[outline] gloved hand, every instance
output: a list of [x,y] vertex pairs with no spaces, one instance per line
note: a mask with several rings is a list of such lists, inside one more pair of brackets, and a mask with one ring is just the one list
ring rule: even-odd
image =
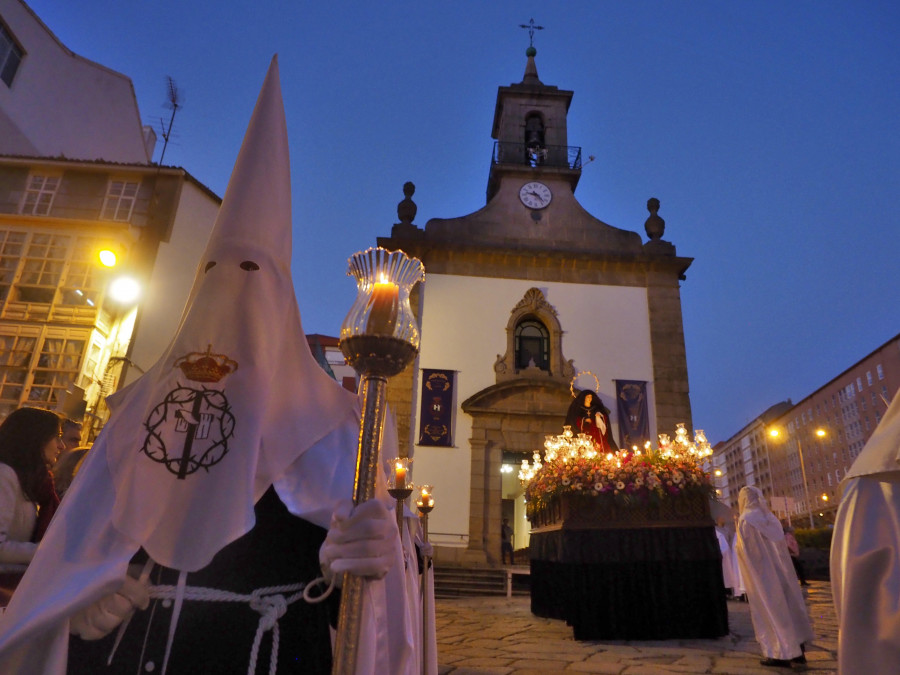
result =
[[432,558],[434,553],[433,546],[430,542],[417,542],[416,545],[418,548],[419,552],[422,556]]
[[351,499],[340,503],[332,516],[330,528],[320,550],[319,556],[322,569],[328,579],[350,572],[355,575],[379,579],[385,576],[392,564],[399,542],[399,536],[395,519],[382,502],[376,499],[372,499],[353,507]]
[[117,628],[120,624],[131,616],[136,608],[147,609],[150,600],[147,582],[138,580],[126,575],[122,585],[115,593],[106,596],[75,614],[70,621],[70,632],[86,640],[97,640],[104,637]]

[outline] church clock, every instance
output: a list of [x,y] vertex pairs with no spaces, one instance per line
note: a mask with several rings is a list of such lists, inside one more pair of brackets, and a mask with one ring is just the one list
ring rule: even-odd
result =
[[549,205],[552,198],[552,194],[549,188],[541,182],[528,182],[521,187],[519,193],[519,197],[522,203],[527,207],[534,209],[542,209]]

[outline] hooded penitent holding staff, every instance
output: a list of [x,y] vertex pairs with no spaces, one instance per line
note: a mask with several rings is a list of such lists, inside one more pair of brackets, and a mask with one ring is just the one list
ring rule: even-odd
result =
[[869,675],[886,675],[896,673],[900,662],[900,396],[895,395],[887,412],[841,483],[841,499],[833,531],[830,569],[834,602],[839,624],[838,653],[840,672],[845,673],[865,673]]
[[403,562],[394,518],[378,498],[351,508],[359,423],[359,400],[326,375],[315,362],[305,340],[290,273],[291,249],[290,173],[286,126],[276,62],[273,58],[177,333],[161,359],[142,378],[110,398],[111,419],[99,436],[0,624],[0,673],[127,672],[247,672],[248,666],[272,673],[304,673],[330,671],[329,602],[310,604],[302,595],[323,567],[327,577],[348,571],[374,579],[365,586],[359,666],[364,673],[411,673],[413,658],[405,607]]

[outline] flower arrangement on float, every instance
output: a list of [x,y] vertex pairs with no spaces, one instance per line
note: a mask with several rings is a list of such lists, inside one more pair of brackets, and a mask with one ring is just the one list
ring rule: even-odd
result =
[[621,450],[604,454],[598,452],[591,438],[584,434],[575,434],[568,425],[560,435],[546,437],[543,454],[535,452],[531,463],[524,459],[518,477],[525,487],[526,513],[530,519],[537,511],[545,508],[555,499],[567,493],[585,496],[612,498],[617,504],[626,506],[674,500],[690,495],[712,496],[715,492],[710,476],[702,467],[703,460],[713,452],[702,430],[697,430],[692,442],[683,424],[678,424],[674,441],[667,434],[659,434],[659,448],[652,449],[649,440],[642,449]]

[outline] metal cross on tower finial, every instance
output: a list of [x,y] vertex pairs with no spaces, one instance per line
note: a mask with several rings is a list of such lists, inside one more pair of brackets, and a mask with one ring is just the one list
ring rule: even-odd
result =
[[528,30],[530,42],[530,47],[533,47],[533,38],[535,30],[542,30],[545,28],[542,26],[536,26],[533,18],[531,18],[529,24],[520,24],[520,27]]

